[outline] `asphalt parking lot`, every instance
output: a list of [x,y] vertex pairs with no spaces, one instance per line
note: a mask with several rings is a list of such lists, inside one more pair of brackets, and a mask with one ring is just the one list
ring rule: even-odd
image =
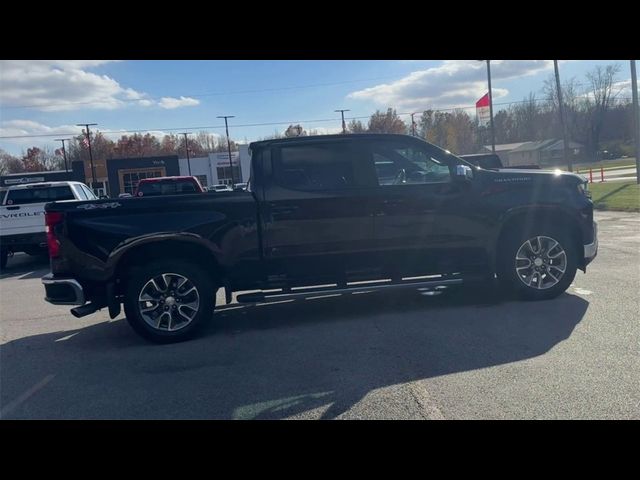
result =
[[81,319],[74,318],[65,307],[45,304],[40,279],[48,270],[48,262],[25,256],[14,257],[0,277],[0,416],[5,419],[334,419],[613,419],[640,418],[640,214],[598,212],[600,249],[586,276],[580,271],[568,292],[548,302],[520,302],[505,298],[493,287],[470,286],[448,289],[438,296],[414,290],[343,295],[250,306],[222,305],[201,336],[187,343],[161,346],[149,344],[134,334],[122,316],[110,322],[106,311]]

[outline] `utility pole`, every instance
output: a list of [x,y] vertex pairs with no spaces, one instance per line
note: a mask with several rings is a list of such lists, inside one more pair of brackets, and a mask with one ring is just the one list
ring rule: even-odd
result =
[[188,144],[188,140],[187,135],[189,134],[185,132],[181,134],[183,134],[185,138],[185,146],[187,157],[188,167],[188,171],[190,177],[191,175],[190,160]]
[[493,115],[493,99],[492,92],[491,79],[490,60],[486,60],[487,68],[488,88],[489,92],[490,120],[490,124],[492,143],[492,153],[496,154],[495,153],[495,133]]
[[228,124],[227,119],[230,118],[235,118],[235,116],[219,116],[216,118],[224,118],[225,121],[225,125],[227,141],[229,160],[230,165],[231,185],[232,189],[235,187],[233,169],[233,165],[231,155],[230,141],[229,137]]
[[416,136],[416,125],[414,121],[414,117],[415,113],[412,113],[410,114],[411,118],[411,125],[412,135],[415,136]]
[[68,139],[55,139],[55,141],[61,141],[62,143],[62,148],[65,165],[65,171],[68,172],[68,166],[66,152],[65,146],[64,142],[70,140]]
[[88,124],[76,124],[76,126],[83,126],[86,128],[85,132],[88,142],[88,146],[90,159],[90,163],[92,175],[92,190],[96,188],[95,185],[97,183],[94,164],[93,162],[92,153],[90,133],[89,127],[99,125],[96,123],[92,123]]
[[347,112],[351,110],[347,109],[337,109],[339,110],[334,110],[334,112],[339,112],[341,113],[342,123],[342,133],[345,134],[346,134],[346,126],[344,116],[344,112]]
[[632,94],[633,112],[634,122],[633,120],[635,143],[636,178],[637,184],[640,184],[640,114],[638,102],[638,90],[636,68],[635,60],[631,60],[630,62],[632,86]]
[[568,170],[572,173],[572,164],[569,152],[569,141],[563,102],[562,91],[557,60],[554,60],[554,66],[556,85],[559,109],[560,120],[563,132],[564,154],[564,158],[565,162],[568,166]]

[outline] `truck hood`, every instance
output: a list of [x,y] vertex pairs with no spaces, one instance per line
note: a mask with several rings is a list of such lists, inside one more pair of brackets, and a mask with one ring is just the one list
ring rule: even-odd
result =
[[508,183],[530,183],[549,182],[553,183],[557,182],[564,183],[583,183],[587,180],[586,177],[570,172],[562,171],[558,169],[554,170],[522,169],[514,169],[504,168],[491,172],[493,181],[497,183],[503,182]]

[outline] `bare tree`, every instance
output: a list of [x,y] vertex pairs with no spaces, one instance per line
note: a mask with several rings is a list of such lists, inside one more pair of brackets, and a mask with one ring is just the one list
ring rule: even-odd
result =
[[588,91],[585,101],[586,111],[589,121],[589,145],[591,152],[597,154],[599,147],[600,139],[605,119],[607,113],[620,91],[614,87],[617,75],[620,71],[620,64],[612,64],[605,67],[598,65],[592,71],[587,72],[586,77],[588,81]]
[[298,124],[296,125],[291,124],[288,127],[285,131],[284,134],[285,137],[291,137],[306,136],[307,132],[304,130],[302,126]]
[[520,103],[511,105],[510,112],[513,120],[514,132],[514,137],[519,141],[525,141],[540,140],[544,136],[541,130],[541,122],[539,121],[541,110],[534,93],[530,93],[528,98],[526,98]]
[[219,141],[219,136],[206,132],[202,131],[197,134],[195,141],[200,145],[203,152],[214,152]]
[[[579,93],[579,82],[574,76],[564,82],[562,86],[562,95],[564,106],[565,119],[570,138],[584,140],[582,120],[580,116],[582,98]],[[552,113],[547,131],[551,135],[558,135],[561,127],[559,123],[558,102],[558,98],[555,77],[552,73],[544,82],[542,93],[548,110]]]
[[353,119],[348,123],[347,127],[347,131],[350,133],[365,133],[367,130],[360,120]]

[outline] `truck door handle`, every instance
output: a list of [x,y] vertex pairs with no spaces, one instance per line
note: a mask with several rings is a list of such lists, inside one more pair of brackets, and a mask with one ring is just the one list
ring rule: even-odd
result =
[[19,210],[20,208],[20,206],[6,206],[7,210]]

